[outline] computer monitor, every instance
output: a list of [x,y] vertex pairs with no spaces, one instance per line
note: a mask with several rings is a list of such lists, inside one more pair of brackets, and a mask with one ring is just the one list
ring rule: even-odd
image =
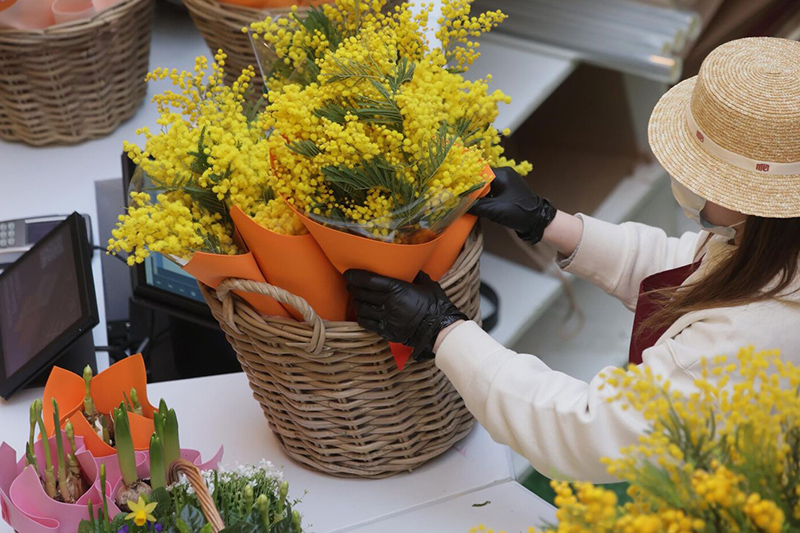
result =
[[55,363],[78,372],[87,364],[95,365],[94,347],[90,330],[99,323],[91,263],[91,246],[88,240],[84,218],[77,213],[73,213],[0,274],[0,396],[6,398],[47,370]]
[[[174,263],[160,254],[152,253],[143,263],[135,265],[132,269],[132,295],[134,302],[154,308],[176,317],[218,329],[218,325],[201,294],[195,278],[184,271]],[[122,153],[123,184],[127,208],[131,180],[133,179],[136,166],[126,155]]]

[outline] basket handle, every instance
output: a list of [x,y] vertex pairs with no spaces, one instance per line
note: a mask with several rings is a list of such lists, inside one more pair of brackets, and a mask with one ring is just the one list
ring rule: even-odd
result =
[[234,315],[234,303],[231,291],[235,290],[269,296],[280,303],[293,307],[301,314],[306,324],[312,327],[312,335],[305,349],[317,356],[323,349],[326,338],[326,333],[324,321],[304,299],[282,288],[263,282],[234,278],[229,278],[220,283],[216,290],[217,296],[221,301],[223,306],[223,316],[227,324],[236,332],[242,334],[235,324]]
[[170,465],[168,476],[168,480],[170,484],[175,483],[179,480],[180,475],[183,474],[195,491],[203,513],[212,528],[213,533],[217,533],[225,528],[221,515],[216,507],[198,467],[185,459],[179,458]]

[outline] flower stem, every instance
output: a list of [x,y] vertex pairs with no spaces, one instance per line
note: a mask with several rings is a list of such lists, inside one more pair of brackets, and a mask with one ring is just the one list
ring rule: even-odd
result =
[[54,429],[56,440],[58,467],[57,465],[58,485],[58,489],[63,501],[67,503],[71,503],[67,479],[67,461],[63,443],[62,430],[60,424],[60,420],[58,404],[55,398],[52,399],[53,407]]
[[152,489],[162,488],[166,486],[166,475],[165,468],[163,447],[160,439],[157,435],[153,434],[150,443],[150,484]]
[[65,432],[71,448],[71,452],[67,454],[68,465],[73,476],[81,476],[79,464],[75,455],[77,449],[75,441],[74,429],[70,421],[67,421],[65,428]]
[[168,409],[166,403],[162,400],[160,404],[159,412],[161,415],[163,407],[164,422],[162,444],[163,442],[165,468],[169,468],[173,462],[180,458],[179,428],[176,414],[174,409]]
[[91,416],[97,413],[91,394],[91,383],[93,376],[92,368],[88,365],[84,369],[83,376],[85,387],[85,396],[83,401],[84,405],[84,412],[87,416]]
[[26,447],[26,458],[29,465],[32,465],[36,473],[41,477],[35,455],[34,451],[36,422],[38,418],[37,402],[35,401],[31,403],[29,414],[29,421],[30,425],[29,436],[29,441]]
[[56,497],[56,484],[54,471],[47,434],[42,414],[42,400],[36,399],[37,405],[36,409],[37,413],[37,421],[42,438],[45,457],[45,490],[49,497],[54,498]]
[[103,524],[107,523],[109,519],[108,507],[106,495],[106,472],[105,463],[101,463],[100,468],[101,491],[102,495],[102,520]]
[[130,393],[130,399],[132,406],[132,411],[138,415],[143,416],[143,411],[142,406],[138,398],[138,394],[135,388],[131,388]]
[[114,417],[116,446],[118,461],[123,480],[126,486],[131,486],[137,481],[138,477],[136,470],[136,465],[134,449],[130,430],[128,414],[124,404],[121,404],[120,408],[115,408],[113,413]]

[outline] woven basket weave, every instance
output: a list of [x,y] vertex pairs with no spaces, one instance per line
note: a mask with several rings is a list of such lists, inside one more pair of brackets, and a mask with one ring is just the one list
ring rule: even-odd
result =
[[71,144],[107,135],[135,113],[145,96],[147,88],[144,80],[148,67],[154,0],[124,0],[92,19],[57,25],[44,30],[32,31],[0,29],[0,138],[9,141],[22,141],[32,145]]
[[[348,477],[380,478],[411,470],[446,451],[469,432],[474,421],[457,392],[432,362],[411,362],[399,372],[386,341],[351,322],[323,322],[305,301],[271,285],[241,280],[227,280],[214,291],[201,285],[204,297],[235,350],[271,428],[289,456],[310,468],[337,476]],[[471,234],[452,268],[440,281],[452,301],[472,319],[480,320],[479,260],[483,247],[482,233],[476,228]],[[298,309],[304,315],[305,323],[260,315],[230,291],[235,289],[267,294]]]

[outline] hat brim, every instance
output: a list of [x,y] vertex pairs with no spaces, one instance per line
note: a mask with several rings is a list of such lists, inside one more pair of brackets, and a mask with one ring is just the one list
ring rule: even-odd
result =
[[745,170],[718,159],[707,152],[695,141],[686,121],[686,108],[689,104],[696,81],[696,76],[679,83],[662,96],[651,115],[648,130],[649,143],[657,159],[672,177],[697,194],[716,204],[745,214],[773,218],[800,217],[800,174],[790,175],[775,175]]

